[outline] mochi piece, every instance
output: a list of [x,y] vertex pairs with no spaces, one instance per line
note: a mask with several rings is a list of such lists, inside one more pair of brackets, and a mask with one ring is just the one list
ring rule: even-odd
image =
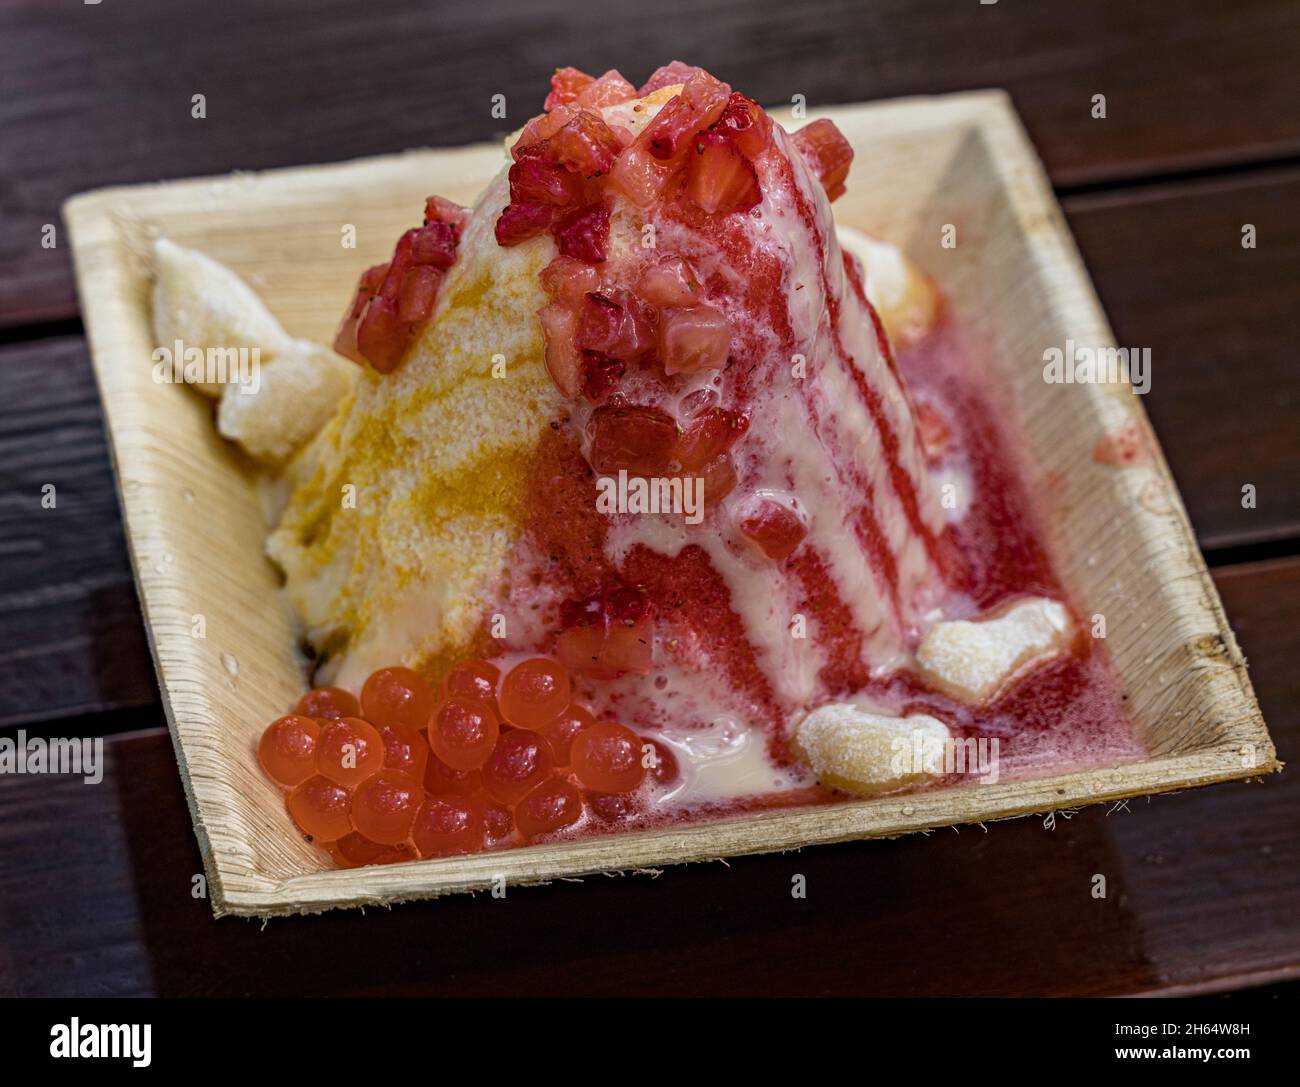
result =
[[893,790],[943,772],[946,746],[952,737],[946,725],[932,716],[921,714],[898,717],[872,711],[851,703],[828,703],[808,713],[794,729],[794,751],[816,774],[821,783],[853,793],[870,794]]
[[239,444],[254,460],[273,468],[284,463],[329,420],[361,370],[326,347],[306,340],[295,340],[270,361],[261,364],[256,380],[248,386],[225,385],[217,412],[217,427],[222,436]]
[[[294,343],[254,290],[231,269],[200,252],[180,245],[161,237],[154,242],[153,330],[156,345],[172,350],[178,340],[187,349],[259,348],[262,364],[290,349]],[[208,397],[219,398],[228,385],[217,382],[199,381],[191,383]]]
[[1072,624],[1066,608],[1059,601],[1033,596],[1020,601],[998,616],[973,621],[961,620],[936,623],[926,635],[917,651],[917,660],[924,674],[945,690],[964,701],[974,704],[986,701],[1017,673],[1062,651],[1072,639]]
[[863,265],[865,294],[877,311],[893,346],[899,350],[925,338],[938,322],[942,300],[933,281],[895,246],[867,235],[851,227],[837,226],[836,231],[841,247],[857,257]]

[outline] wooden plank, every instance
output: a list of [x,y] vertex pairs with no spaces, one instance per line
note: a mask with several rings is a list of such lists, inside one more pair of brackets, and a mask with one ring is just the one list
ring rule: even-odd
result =
[[[463,896],[395,908],[258,922],[212,920],[207,903],[190,896],[201,866],[167,735],[158,729],[108,741],[108,775],[97,787],[66,778],[0,776],[0,991],[25,994],[310,995],[396,993],[553,995],[826,994],[923,995],[1102,994],[1225,988],[1300,974],[1300,780],[1293,774],[1130,803],[1126,811],[1089,808],[1046,829],[1040,819],[1027,819],[892,841],[862,842],[669,870],[658,876],[611,878],[509,891],[505,899]],[[1216,580],[1249,657],[1256,686],[1283,758],[1300,756],[1300,628],[1299,559],[1220,570]],[[796,873],[809,881],[806,900],[790,896]],[[1107,898],[1091,896],[1097,874],[1107,877]]]
[[[1294,270],[1300,265],[1300,170],[1265,171],[1207,182],[1075,197],[1064,201],[1068,217],[1120,344],[1151,349],[1152,388],[1144,402],[1179,485],[1202,547],[1218,548],[1300,536],[1300,429],[1295,420],[1300,381],[1296,360],[1298,286]],[[1250,483],[1257,489],[1254,508],[1243,506],[1243,487]],[[1243,227],[1255,226],[1256,248],[1243,248]]]
[[[1009,88],[1056,183],[1068,184],[1296,153],[1300,148],[1300,113],[1292,84],[1300,10],[1283,0],[1190,0],[1175,4],[1075,3],[1067,0],[990,4],[944,0],[877,0],[872,4],[806,3],[665,0],[653,6],[605,5],[597,17],[579,0],[502,0],[490,5],[430,5],[419,0],[394,0],[378,6],[355,0],[299,0],[271,5],[252,0],[190,5],[180,19],[171,0],[65,5],[15,0],[0,11],[0,71],[5,71],[4,135],[6,230],[0,238],[0,323],[12,325],[66,316],[76,311],[65,247],[41,249],[41,232],[68,194],[100,185],[347,158],[413,147],[468,142],[517,125],[537,107],[552,66],[619,67],[639,81],[653,65],[682,53],[765,103],[789,102],[797,93],[813,105],[996,86]],[[494,94],[506,95],[508,119],[490,116]],[[1092,118],[1092,95],[1107,95],[1106,119]],[[206,94],[206,119],[191,117],[192,95]],[[702,28],[683,40],[681,26]]]
[[128,560],[101,421],[101,407],[82,336],[67,336],[0,348],[0,557],[0,724],[97,710],[153,704],[158,696]]

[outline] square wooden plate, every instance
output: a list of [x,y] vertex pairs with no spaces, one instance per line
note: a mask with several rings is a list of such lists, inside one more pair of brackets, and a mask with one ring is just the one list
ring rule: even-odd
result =
[[[65,208],[132,557],[163,696],[216,914],[264,915],[405,900],[590,873],[627,870],[995,819],[1263,774],[1279,767],[1241,656],[1138,398],[1128,385],[1052,385],[1042,380],[1043,350],[1054,345],[1112,346],[1113,338],[1037,159],[1005,94],[982,92],[827,109],[857,150],[849,193],[835,205],[838,220],[897,243],[940,282],[961,320],[973,325],[1004,365],[1007,396],[1017,407],[1033,456],[1052,486],[1063,550],[1057,564],[1085,611],[1108,616],[1108,645],[1150,758],[1110,768],[735,818],[713,823],[386,867],[336,871],[289,825],[281,797],[253,758],[257,736],[304,688],[293,617],[277,592],[278,574],[263,556],[264,518],[254,479],[215,432],[209,401],[152,379],[147,242],[161,233],[230,265],[253,285],[291,333],[329,342],[361,268],[387,258],[394,238],[417,219],[429,192],[469,204],[504,162],[501,144],[416,152],[333,165],[103,190],[77,196]],[[1142,465],[1120,469],[1093,461],[1094,443],[1129,423],[1139,429],[1153,453]],[[946,224],[956,227],[957,246],[945,249],[938,241]],[[342,248],[341,231],[356,227],[357,249]]]

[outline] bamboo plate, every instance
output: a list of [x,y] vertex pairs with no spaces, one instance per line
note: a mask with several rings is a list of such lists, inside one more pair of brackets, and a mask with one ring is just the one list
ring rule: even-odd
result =
[[[1051,488],[1061,540],[1058,568],[1085,611],[1108,616],[1108,645],[1150,758],[1123,766],[726,819],[719,822],[385,867],[336,871],[290,827],[279,792],[263,777],[253,754],[262,727],[295,701],[304,685],[292,615],[277,593],[278,574],[261,553],[265,526],[253,476],[214,431],[211,404],[192,392],[152,381],[147,241],[159,232],[229,264],[259,290],[290,333],[328,342],[362,267],[382,261],[434,191],[468,204],[503,162],[500,144],[414,152],[335,165],[102,190],[74,197],[65,208],[131,553],[168,719],[217,914],[267,915],[400,901],[614,870],[629,870],[994,819],[1259,775],[1279,768],[1241,656],[1138,398],[1128,385],[1049,385],[1042,380],[1043,350],[1053,345],[1113,346],[1113,339],[1046,179],[1006,95],[993,91],[827,109],[857,150],[849,193],[835,204],[837,219],[899,244],[943,286],[958,314],[1004,362],[1007,395],[1017,405],[1031,452]],[[1091,457],[1097,439],[1129,424],[1144,437],[1152,455],[1137,467],[1106,467]],[[956,227],[957,245],[945,250],[939,240],[946,224]],[[356,250],[341,247],[341,230],[356,227]]]

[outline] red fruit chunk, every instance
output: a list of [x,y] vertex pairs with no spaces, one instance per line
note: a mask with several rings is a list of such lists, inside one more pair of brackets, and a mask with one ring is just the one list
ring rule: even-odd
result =
[[635,733],[621,725],[609,723],[595,725],[576,736],[571,749],[571,763],[573,771],[583,785],[590,789],[605,793],[627,793],[637,789],[644,777],[646,768],[643,764],[642,742]]
[[581,350],[595,352],[622,360],[633,360],[646,353],[654,345],[651,326],[636,299],[624,289],[610,292],[591,292],[584,297],[576,345]]
[[748,211],[759,203],[761,194],[754,166],[725,135],[715,132],[705,132],[698,137],[688,158],[686,190],[692,201],[703,210],[713,215]]
[[534,117],[527,122],[511,149],[512,158],[516,160],[528,149],[548,139],[578,114],[579,110],[577,105],[567,103],[558,105],[552,110]]
[[676,460],[683,470],[689,472],[699,471],[730,450],[737,440],[746,433],[749,425],[749,416],[733,410],[714,407],[705,410],[696,416],[678,439],[674,453]]
[[525,729],[513,729],[501,735],[491,755],[481,771],[484,789],[494,799],[505,804],[517,803],[547,776],[555,764],[555,757],[549,742],[542,734]]
[[433,754],[455,770],[474,770],[480,768],[491,753],[498,739],[500,728],[496,714],[490,706],[480,701],[462,696],[454,696],[441,702],[435,711],[428,727],[428,738]]
[[649,304],[661,308],[695,305],[701,299],[701,287],[693,268],[683,259],[676,257],[668,257],[646,267],[642,272],[636,287],[637,296]]
[[720,369],[726,365],[730,350],[730,329],[725,315],[714,306],[704,303],[687,307],[670,309],[664,313],[659,326],[660,357],[666,374],[691,373]]
[[315,775],[304,780],[287,796],[286,807],[292,819],[302,832],[315,841],[325,843],[336,841],[352,831],[349,813],[351,797],[348,790],[323,776]]
[[554,223],[551,230],[561,254],[592,264],[602,262],[606,259],[610,227],[610,209],[608,204],[602,201],[569,211]]
[[538,730],[559,716],[569,706],[571,688],[569,676],[566,670],[555,661],[545,658],[532,658],[514,667],[502,680],[499,699],[503,717],[518,728]]
[[807,534],[807,527],[802,518],[793,510],[782,502],[766,497],[757,497],[746,502],[738,522],[740,531],[769,558],[775,561],[784,560],[798,548]]
[[311,716],[289,715],[275,720],[264,732],[259,743],[258,752],[259,762],[267,776],[282,787],[292,788],[316,773],[316,751],[321,727]]
[[450,224],[439,221],[432,221],[417,229],[412,239],[412,259],[416,265],[427,265],[442,269],[450,268],[456,259],[459,230]]
[[621,360],[615,359],[597,352],[582,352],[581,388],[584,394],[592,404],[602,404],[611,390],[626,372],[626,366]]
[[568,766],[570,759],[570,750],[573,739],[583,730],[595,724],[595,719],[585,707],[578,703],[572,703],[562,714],[553,721],[544,726],[541,732],[550,742],[557,766]]
[[436,699],[432,686],[418,673],[406,667],[391,667],[378,670],[369,677],[363,686],[360,699],[361,711],[366,719],[376,724],[395,724],[418,729],[424,728],[433,709]]
[[550,205],[532,204],[512,204],[506,206],[497,220],[494,230],[496,241],[503,247],[511,247],[538,236],[543,233],[551,226],[556,214],[556,208]]
[[341,866],[350,868],[376,864],[400,863],[416,859],[417,855],[409,845],[403,844],[392,846],[374,842],[355,831],[340,838],[331,848],[331,854]]
[[595,679],[612,679],[628,673],[647,674],[652,668],[654,623],[653,611],[647,594],[637,587],[618,587],[578,601],[569,601],[561,606],[561,621],[565,629],[557,638],[557,655],[563,664],[572,671]]
[[397,845],[409,837],[417,812],[425,801],[424,791],[417,781],[403,774],[385,770],[370,777],[356,788],[351,802],[351,819],[353,828],[367,839],[385,845]]
[[616,70],[611,69],[598,78],[582,86],[577,92],[575,101],[581,108],[598,109],[637,97],[636,88]]
[[551,89],[544,102],[544,109],[549,113],[558,106],[575,102],[580,91],[594,83],[594,77],[578,69],[568,66],[556,69],[551,78]]
[[500,670],[490,662],[473,657],[457,663],[444,677],[441,686],[442,698],[460,695],[475,698],[495,707],[497,685],[500,677]]
[[540,278],[543,288],[551,299],[575,310],[579,309],[586,294],[599,288],[600,274],[591,264],[570,256],[558,255],[541,271]]
[[767,149],[771,141],[771,123],[765,112],[754,101],[739,93],[732,93],[713,130],[728,137],[740,152],[751,161]]
[[295,714],[321,719],[338,719],[342,717],[360,715],[360,708],[357,698],[348,691],[335,687],[313,688],[301,697],[294,709]]
[[363,365],[367,362],[359,349],[357,338],[359,324],[369,303],[378,291],[387,273],[389,265],[385,263],[368,268],[360,278],[351,306],[345,315],[337,331],[333,345],[335,351],[346,358]]
[[591,436],[591,465],[601,475],[615,475],[622,469],[632,475],[651,476],[667,475],[674,458],[678,435],[676,421],[660,409],[635,405],[611,404],[596,408],[589,423]]
[[829,200],[833,201],[845,191],[845,183],[854,154],[853,149],[834,123],[828,119],[819,119],[793,133],[791,137],[792,145],[822,184]]
[[729,456],[723,455],[695,472],[704,480],[704,503],[706,507],[711,507],[722,501],[735,487],[738,482],[734,467]]
[[317,746],[317,773],[342,786],[352,788],[382,768],[384,755],[383,741],[377,730],[369,722],[359,718],[345,718],[328,723],[321,731]]
[[387,770],[404,773],[418,782],[423,779],[430,752],[423,731],[400,725],[385,724],[375,726],[383,745],[383,767]]
[[610,183],[629,200],[640,208],[648,208],[658,199],[675,173],[675,168],[655,158],[639,141],[620,153],[610,173]]
[[721,115],[727,104],[731,88],[702,71],[698,71],[687,80],[681,93],[664,105],[642,133],[639,142],[656,158],[664,161],[676,159],[685,153],[696,135],[713,124]]
[[508,173],[511,202],[515,204],[535,204],[562,207],[575,203],[582,195],[579,180],[555,160],[548,152],[545,144],[539,144],[525,150],[513,164]]
[[577,787],[565,780],[551,777],[536,787],[520,801],[515,810],[515,821],[521,833],[528,839],[557,831],[578,821],[582,813],[582,799]]
[[675,60],[657,69],[641,87],[638,92],[639,96],[644,97],[661,88],[679,84],[684,84],[694,76],[704,74],[704,69]]
[[426,858],[454,855],[477,851],[482,848],[484,836],[483,812],[480,804],[472,798],[455,796],[428,797],[415,818],[411,838],[420,856]]
[[589,180],[608,175],[615,159],[622,149],[622,144],[610,127],[594,112],[580,110],[545,142],[546,150],[556,162],[572,173]]
[[572,399],[577,395],[582,384],[585,366],[582,354],[575,344],[578,331],[579,319],[576,310],[565,305],[553,302],[541,308],[537,313],[543,335],[545,364],[548,372],[559,391],[567,398]]
[[410,269],[403,280],[399,291],[397,315],[401,322],[413,326],[427,320],[432,314],[437,293],[444,274],[439,269],[426,265],[417,265]]
[[479,769],[467,770],[459,770],[450,766],[435,754],[431,753],[426,766],[423,782],[428,793],[435,795],[472,795],[480,791],[482,786],[481,775]]
[[471,215],[470,209],[466,208],[438,195],[432,195],[426,198],[424,224],[439,222],[449,224],[455,231],[455,236],[459,240],[460,232],[468,221]]
[[414,336],[412,327],[402,320],[399,314],[399,302],[394,298],[376,296],[369,303],[357,329],[357,351],[378,373],[389,373],[397,369],[403,360]]

